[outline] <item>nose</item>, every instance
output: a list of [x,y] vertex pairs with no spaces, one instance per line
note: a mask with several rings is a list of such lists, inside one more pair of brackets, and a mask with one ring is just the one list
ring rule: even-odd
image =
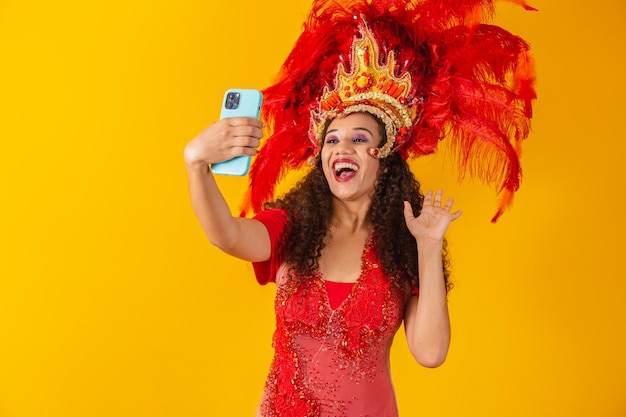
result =
[[342,136],[335,147],[335,153],[338,154],[344,154],[349,153],[352,149],[352,143],[347,136]]

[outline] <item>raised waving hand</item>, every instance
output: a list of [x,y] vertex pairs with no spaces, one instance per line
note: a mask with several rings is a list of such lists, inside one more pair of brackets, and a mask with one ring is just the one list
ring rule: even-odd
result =
[[421,239],[438,240],[442,241],[450,223],[460,217],[462,213],[460,210],[452,212],[452,207],[455,199],[450,198],[442,205],[443,190],[439,190],[433,195],[433,191],[429,190],[425,196],[423,206],[419,215],[415,217],[410,203],[405,201],[404,206],[404,215],[407,226],[412,235],[419,241]]

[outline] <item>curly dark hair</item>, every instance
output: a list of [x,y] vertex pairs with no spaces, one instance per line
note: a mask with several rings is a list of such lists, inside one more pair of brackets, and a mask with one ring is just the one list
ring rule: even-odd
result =
[[[380,160],[380,166],[375,187],[375,191],[369,213],[374,229],[374,245],[386,276],[397,276],[414,287],[419,287],[416,242],[406,226],[403,211],[403,201],[409,201],[416,215],[421,212],[424,197],[420,190],[420,184],[415,178],[408,165],[398,154],[393,154]],[[290,238],[282,240],[285,260],[293,269],[292,277],[308,277],[320,266],[318,262],[329,230],[331,217],[333,212],[333,197],[318,158],[316,163],[305,177],[287,194],[273,202],[265,204],[265,208],[276,208],[285,209],[287,213],[287,223],[285,231]],[[448,291],[453,287],[449,279],[449,258],[447,248],[447,241],[443,242],[443,268],[446,287]]]

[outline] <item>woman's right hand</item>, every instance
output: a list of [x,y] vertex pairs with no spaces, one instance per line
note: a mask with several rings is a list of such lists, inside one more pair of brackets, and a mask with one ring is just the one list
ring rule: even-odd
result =
[[268,232],[264,225],[257,220],[233,216],[230,208],[219,189],[217,181],[210,173],[210,164],[221,162],[240,156],[256,156],[263,132],[263,123],[257,119],[244,117],[224,118],[212,124],[205,129],[186,145],[184,152],[191,202],[195,213],[206,235],[211,243],[226,253],[248,261],[264,261],[270,258],[271,250],[271,243]]
[[210,164],[226,161],[238,156],[256,156],[263,132],[264,124],[258,119],[243,117],[224,118],[210,125],[186,145],[184,152],[185,163],[189,168],[198,167],[205,167]]

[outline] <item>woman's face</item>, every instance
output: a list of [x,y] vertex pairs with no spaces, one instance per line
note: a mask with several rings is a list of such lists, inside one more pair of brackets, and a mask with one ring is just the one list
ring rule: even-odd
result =
[[323,170],[333,196],[343,201],[359,201],[370,202],[373,196],[380,163],[379,160],[369,155],[368,150],[379,146],[382,138],[377,120],[368,113],[354,113],[341,118],[337,118],[331,121],[328,127],[321,152],[321,161]]

